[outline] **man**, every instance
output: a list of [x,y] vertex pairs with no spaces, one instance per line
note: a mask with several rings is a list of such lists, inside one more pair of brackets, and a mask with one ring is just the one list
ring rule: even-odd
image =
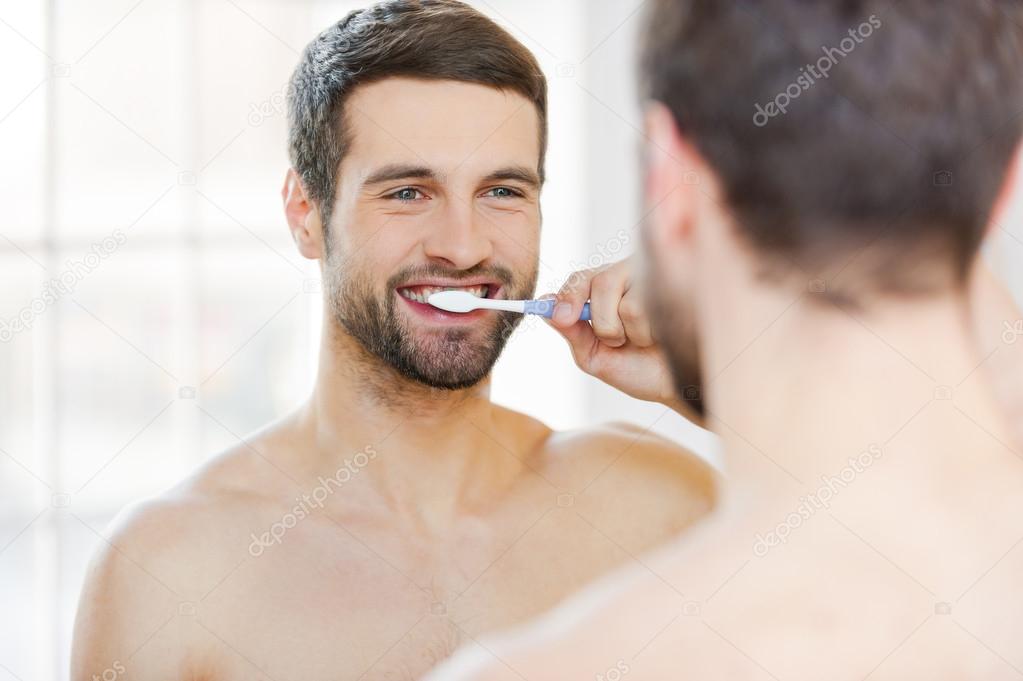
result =
[[[546,129],[546,85],[535,59],[523,46],[475,10],[452,0],[399,0],[356,11],[312,41],[294,74],[289,104],[291,162],[282,196],[288,223],[300,253],[322,263],[325,321],[315,390],[303,409],[222,454],[177,488],[124,514],[94,564],[81,599],[72,663],[74,680],[91,679],[120,664],[126,679],[416,679],[466,640],[539,614],[572,590],[673,535],[705,513],[712,500],[709,468],[670,443],[627,425],[555,434],[541,422],[488,401],[488,374],[518,318],[489,311],[455,316],[423,304],[431,289],[455,287],[493,298],[529,298],[536,284]],[[594,332],[587,368],[624,392],[681,410],[636,298],[617,271],[583,277],[609,286],[593,298]]]
[[[1023,677],[1023,447],[1016,443],[996,386],[1023,382],[1023,368],[996,338],[1019,313],[989,296],[980,310],[967,292],[990,290],[976,256],[986,225],[998,222],[1017,175],[1023,93],[1023,19],[1019,2],[854,1],[825,3],[779,0],[762,3],[657,0],[652,5],[645,45],[648,222],[643,226],[648,299],[679,390],[701,394],[709,425],[722,436],[730,479],[712,515],[656,556],[577,597],[535,626],[470,649],[429,679],[609,680],[754,679],[1011,679]],[[561,300],[576,311],[588,292],[579,290]],[[828,82],[813,82],[807,74],[827,68]]]

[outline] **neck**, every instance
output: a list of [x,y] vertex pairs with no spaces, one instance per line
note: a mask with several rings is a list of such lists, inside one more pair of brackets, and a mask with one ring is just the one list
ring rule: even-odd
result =
[[[809,483],[847,467],[848,460],[872,449],[929,452],[935,469],[954,470],[966,461],[960,445],[994,446],[999,438],[1008,441],[982,367],[983,359],[969,327],[969,309],[964,296],[954,292],[926,298],[888,299],[863,310],[840,307],[807,293],[789,307],[792,298],[775,291],[716,304],[712,315],[707,315],[705,336],[708,409],[714,428],[722,435],[732,476],[760,494],[791,494],[791,484],[764,485],[776,475],[792,484]],[[737,337],[750,344],[736,357],[714,349],[734,347]],[[762,310],[774,310],[765,320]]]
[[396,512],[406,513],[433,524],[444,524],[462,508],[480,505],[519,470],[515,457],[495,455],[495,437],[499,437],[502,413],[489,399],[489,377],[473,388],[458,390],[434,389],[406,378],[367,351],[327,316],[322,333],[317,380],[312,396],[297,419],[304,443],[308,443],[308,465],[320,471],[341,468],[354,453],[370,447],[376,455],[359,475],[359,489]]

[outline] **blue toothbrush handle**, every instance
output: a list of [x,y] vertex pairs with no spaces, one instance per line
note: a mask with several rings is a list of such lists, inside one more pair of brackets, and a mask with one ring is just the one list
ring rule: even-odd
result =
[[[555,300],[551,299],[539,299],[539,300],[525,301],[524,314],[533,314],[542,316],[547,318],[551,318],[553,314]],[[590,303],[586,302],[583,307],[579,319],[581,321],[588,321],[591,319],[590,312]]]

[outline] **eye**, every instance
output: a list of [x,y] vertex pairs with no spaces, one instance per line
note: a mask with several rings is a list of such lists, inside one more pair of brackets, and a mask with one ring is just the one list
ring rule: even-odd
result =
[[422,196],[420,191],[413,187],[404,187],[389,194],[388,197],[403,202],[410,202],[416,200]]
[[514,198],[523,197],[522,193],[510,187],[495,187],[487,191],[485,195],[497,198]]

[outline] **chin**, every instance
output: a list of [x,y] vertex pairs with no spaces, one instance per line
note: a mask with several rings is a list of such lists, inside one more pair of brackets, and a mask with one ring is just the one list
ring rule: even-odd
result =
[[663,283],[656,267],[652,266],[646,288],[647,306],[650,311],[654,333],[662,347],[670,369],[677,397],[685,402],[701,416],[705,416],[706,406],[704,402],[702,364],[694,307],[691,299],[684,295],[674,295],[667,293],[671,288]]
[[448,390],[459,390],[473,387],[489,376],[504,347],[508,335],[502,332],[506,328],[500,318],[486,328],[482,325],[465,328],[446,329],[441,331],[421,334],[410,343],[403,345],[399,360],[395,366],[402,374],[432,388]]

